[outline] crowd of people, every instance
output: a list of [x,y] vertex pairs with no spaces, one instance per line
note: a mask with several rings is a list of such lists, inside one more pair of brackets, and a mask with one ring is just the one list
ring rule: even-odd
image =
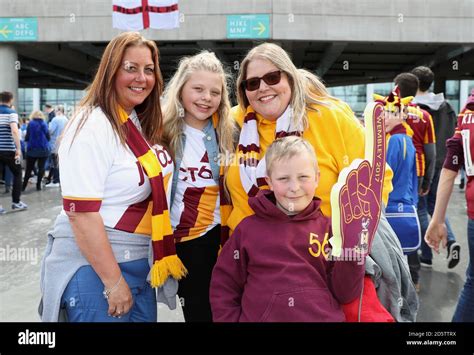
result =
[[[472,96],[458,118],[443,96],[427,92],[434,79],[431,69],[422,66],[396,76],[391,98],[377,98],[381,103],[399,99],[398,111],[384,111],[387,145],[385,175],[380,183],[380,212],[369,253],[353,258],[332,258],[333,214],[331,190],[354,160],[365,158],[366,137],[364,127],[346,103],[331,95],[317,76],[296,66],[285,51],[277,44],[263,43],[250,50],[240,64],[235,90],[230,89],[231,77],[215,53],[205,51],[181,60],[173,77],[164,85],[160,70],[157,45],[136,32],[125,32],[115,37],[105,49],[96,74],[71,121],[54,119],[46,126],[42,112],[33,112],[26,133],[26,172],[23,189],[37,161],[39,190],[46,158],[51,157],[49,181],[61,184],[63,207],[49,236],[41,268],[41,317],[43,321],[157,322],[156,301],[175,309],[178,294],[186,322],[236,322],[415,321],[418,308],[419,268],[432,265],[432,248],[438,253],[440,241],[448,249],[448,268],[458,265],[461,250],[444,215],[458,168],[465,166],[469,221],[468,235],[470,257],[474,255],[472,176],[470,125],[474,121]],[[10,98],[1,96],[0,118],[11,126],[12,137],[1,156],[15,175],[13,203],[20,203],[21,169],[14,165],[21,153],[18,128]],[[454,321],[473,321],[474,315],[473,271],[470,263]],[[355,214],[372,213],[362,193],[353,207]],[[231,107],[230,92],[236,92],[237,106]],[[343,245],[353,251],[358,245]],[[58,131],[63,133],[58,146]]]
[[[28,209],[27,204],[20,200],[21,192],[26,190],[31,178],[36,178],[36,190],[40,191],[44,186],[55,187],[60,186],[57,151],[59,144],[58,140],[67,123],[68,119],[64,114],[64,106],[60,105],[53,109],[51,105],[45,104],[45,110],[46,114],[39,110],[33,110],[29,116],[20,119],[15,109],[13,92],[0,92],[0,153],[2,157],[0,164],[0,174],[5,187],[4,194],[12,193],[12,211],[19,211]],[[8,211],[0,205],[0,214],[4,214]],[[44,177],[46,168],[49,172],[48,176]]]

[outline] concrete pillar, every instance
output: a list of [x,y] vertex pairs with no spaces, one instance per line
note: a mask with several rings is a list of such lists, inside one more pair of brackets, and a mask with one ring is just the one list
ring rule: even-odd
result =
[[467,101],[468,96],[470,95],[469,88],[469,81],[467,80],[461,80],[460,83],[459,98],[460,106],[460,110],[464,107]]
[[18,81],[19,83],[18,73],[21,63],[18,62],[17,57],[17,52],[14,46],[9,44],[0,43],[0,91],[9,91],[13,93],[15,101],[18,99]]
[[367,84],[366,87],[366,104],[367,104],[374,101],[373,97],[374,91],[374,84]]
[[446,91],[446,77],[436,73],[435,71],[434,73],[435,77],[434,82],[434,88],[433,92],[437,94],[438,93],[445,93]]
[[37,88],[34,88],[30,90],[32,90],[33,106],[33,110],[41,110],[41,106],[40,102],[41,98],[41,89]]

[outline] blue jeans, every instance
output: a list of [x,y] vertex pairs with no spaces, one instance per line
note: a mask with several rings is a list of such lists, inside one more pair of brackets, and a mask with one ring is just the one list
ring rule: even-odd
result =
[[[434,175],[430,190],[427,196],[419,196],[418,207],[418,211],[417,211],[421,229],[422,240],[421,241],[421,258],[428,260],[432,260],[433,255],[431,249],[424,240],[424,237],[429,224],[428,213],[431,217],[433,215],[436,199],[436,195],[441,171],[441,167],[440,169],[436,169]],[[455,241],[455,237],[449,222],[448,218],[446,217],[445,221],[447,228],[448,235],[447,236],[448,241]]]
[[466,271],[466,281],[460,295],[458,302],[452,321],[455,322],[474,322],[474,269],[473,265],[474,259],[474,220],[469,218],[468,223],[468,236],[469,258],[469,262],[468,267]]
[[157,322],[157,306],[155,290],[149,284],[146,279],[150,269],[147,258],[119,264],[123,277],[127,282],[132,294],[133,300],[133,305],[130,311],[119,319],[108,315],[108,302],[103,296],[104,285],[92,267],[89,265],[81,267],[74,275],[67,286],[63,294],[61,304],[66,310],[69,322]]

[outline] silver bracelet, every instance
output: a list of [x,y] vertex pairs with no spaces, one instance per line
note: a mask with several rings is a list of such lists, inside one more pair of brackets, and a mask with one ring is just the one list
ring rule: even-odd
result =
[[120,277],[118,281],[112,288],[108,289],[104,288],[103,295],[105,299],[108,299],[110,294],[118,287],[120,282],[122,279],[122,274],[120,274]]

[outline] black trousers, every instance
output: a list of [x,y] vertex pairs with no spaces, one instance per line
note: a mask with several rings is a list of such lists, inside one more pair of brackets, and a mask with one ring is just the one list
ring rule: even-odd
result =
[[37,190],[41,190],[41,182],[44,175],[45,169],[45,164],[48,157],[33,157],[27,156],[26,161],[26,169],[23,184],[23,190],[25,190],[28,184],[28,181],[34,168],[36,161],[38,161],[38,168],[37,185],[36,183]]
[[179,283],[178,295],[183,309],[184,317],[186,322],[212,322],[212,316],[209,298],[209,290],[212,271],[217,259],[220,242],[220,225],[217,225],[206,234],[196,239],[176,244],[176,250],[177,254],[189,272]]
[[17,203],[20,201],[21,189],[22,172],[21,163],[21,158],[16,161],[15,158],[15,151],[0,151],[0,170],[3,170],[3,164],[9,167],[12,173],[13,177],[12,202]]

